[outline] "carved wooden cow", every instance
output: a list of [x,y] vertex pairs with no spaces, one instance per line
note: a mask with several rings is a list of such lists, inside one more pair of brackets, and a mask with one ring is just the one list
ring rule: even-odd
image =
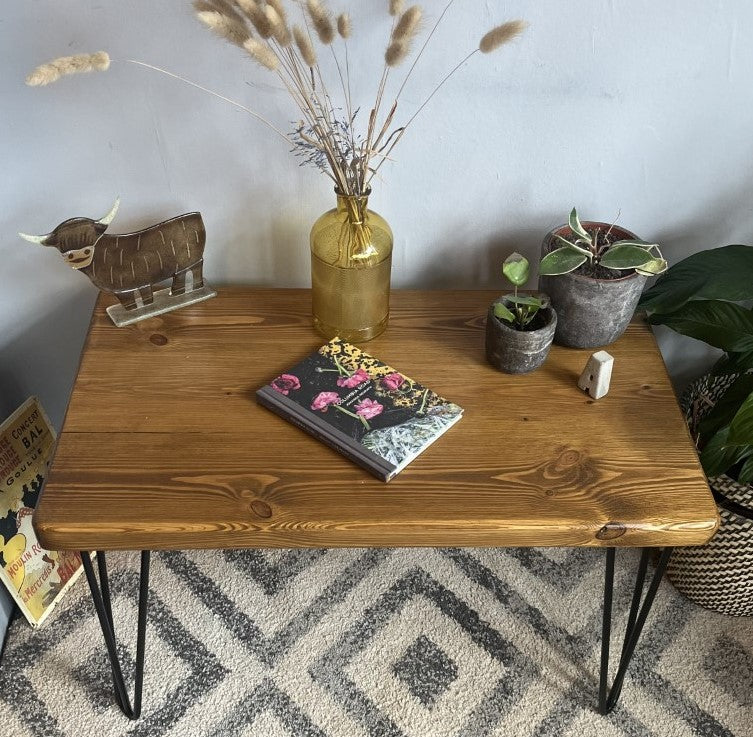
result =
[[171,295],[185,294],[188,271],[192,273],[192,290],[203,287],[203,254],[205,243],[205,229],[200,213],[187,213],[134,233],[115,235],[104,234],[119,208],[119,198],[109,213],[99,220],[78,217],[67,220],[56,227],[51,233],[41,236],[18,234],[28,241],[57,248],[69,266],[86,274],[99,289],[114,293],[126,309],[131,310],[137,308],[136,297],[140,295],[145,305],[153,303],[152,286],[172,277]]

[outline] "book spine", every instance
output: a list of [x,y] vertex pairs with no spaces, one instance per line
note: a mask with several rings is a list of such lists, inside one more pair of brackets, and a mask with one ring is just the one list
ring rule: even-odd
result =
[[377,455],[369,451],[352,438],[330,425],[324,420],[313,415],[296,403],[270,388],[265,387],[256,392],[259,403],[327,445],[385,482],[390,480],[394,475],[396,470],[395,466]]

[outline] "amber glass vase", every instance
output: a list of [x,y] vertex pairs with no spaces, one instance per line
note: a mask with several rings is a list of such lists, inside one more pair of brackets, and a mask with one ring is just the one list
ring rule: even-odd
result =
[[389,295],[393,236],[389,225],[380,215],[368,209],[368,193],[363,196],[344,195],[337,191],[337,207],[323,214],[314,224],[310,237],[312,268],[312,295],[314,324],[317,330],[328,339],[337,336],[351,342],[369,341],[385,330],[389,316]]

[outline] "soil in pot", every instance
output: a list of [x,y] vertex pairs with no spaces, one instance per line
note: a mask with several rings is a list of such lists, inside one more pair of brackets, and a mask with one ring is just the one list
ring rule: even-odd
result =
[[[622,335],[633,315],[647,278],[634,272],[617,271],[603,267],[584,264],[573,272],[565,275],[540,277],[540,289],[550,295],[552,305],[557,312],[558,322],[554,340],[557,344],[577,348],[591,348],[609,345]],[[622,228],[599,222],[588,221],[583,225],[590,234],[598,231],[599,244],[603,245],[620,240],[638,238],[632,233]],[[570,234],[569,226],[563,225],[547,234],[542,245],[542,256],[557,247],[554,235],[560,235],[567,238]]]
[[486,325],[486,358],[495,368],[506,373],[517,374],[533,371],[544,363],[549,352],[557,324],[557,314],[550,306],[540,310],[526,330],[517,330],[498,318],[494,314],[494,305],[501,300],[497,300],[489,307]]

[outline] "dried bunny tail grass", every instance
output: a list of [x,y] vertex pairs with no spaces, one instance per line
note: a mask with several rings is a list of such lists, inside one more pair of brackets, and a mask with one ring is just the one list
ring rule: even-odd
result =
[[225,39],[238,46],[242,47],[249,36],[246,26],[241,22],[236,20],[217,11],[199,11],[197,14],[198,19],[217,35]]
[[389,0],[389,14],[392,16],[397,16],[403,14],[404,4],[404,0]]
[[403,41],[410,40],[416,35],[422,16],[422,7],[415,5],[408,8],[400,17],[396,25],[392,35],[392,41]]
[[264,12],[268,20],[272,27],[273,35],[275,39],[281,46],[286,47],[290,45],[292,38],[288,27],[283,19],[272,5],[269,4],[264,7]]
[[410,53],[412,43],[418,32],[420,23],[422,16],[422,10],[420,6],[414,5],[407,9],[400,17],[395,27],[389,44],[385,54],[385,61],[388,67],[393,67],[401,64]]
[[274,32],[274,28],[263,8],[258,5],[254,0],[236,0],[236,3],[243,13],[263,39],[268,39],[272,37]]
[[339,35],[344,39],[348,39],[350,37],[352,30],[352,26],[350,17],[348,13],[341,13],[337,18],[337,27]]
[[252,58],[261,65],[272,71],[277,71],[279,64],[279,60],[275,53],[270,49],[268,45],[249,37],[243,45]]
[[65,57],[60,57],[37,67],[26,77],[26,84],[30,86],[42,86],[57,81],[61,76],[92,71],[106,71],[110,65],[110,58],[107,52],[101,51],[91,54],[82,54]]
[[293,35],[297,46],[303,60],[307,66],[312,67],[316,66],[317,60],[313,45],[306,32],[297,25],[293,27]]
[[229,0],[194,0],[193,5],[196,12],[218,12],[231,18],[242,25],[244,24],[244,20],[242,16]]
[[307,0],[307,9],[320,41],[326,45],[331,44],[335,36],[335,32],[330,11],[318,0]]
[[509,42],[524,32],[528,25],[524,20],[512,20],[496,27],[483,36],[479,44],[479,50],[483,53],[489,53],[497,49],[501,46]]
[[280,18],[283,23],[287,25],[287,14],[282,0],[267,0],[267,5],[272,7]]

